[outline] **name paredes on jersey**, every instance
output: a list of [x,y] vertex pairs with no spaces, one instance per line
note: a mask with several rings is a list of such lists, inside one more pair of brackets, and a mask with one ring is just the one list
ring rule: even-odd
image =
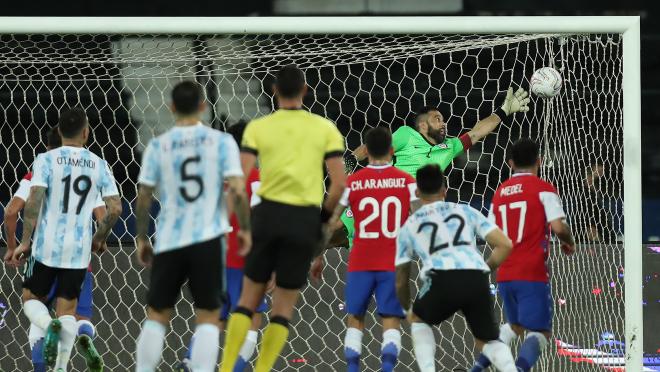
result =
[[522,184],[516,184],[502,188],[500,192],[500,196],[508,196],[522,193],[523,189]]
[[61,165],[77,167],[95,169],[96,163],[94,160],[90,159],[72,158],[64,156],[59,156],[56,161],[58,165]]
[[162,151],[170,151],[178,149],[187,147],[191,147],[206,146],[215,144],[214,139],[206,136],[200,136],[202,137],[187,138],[178,140],[174,140],[169,143],[163,143],[161,147]]
[[351,190],[375,189],[398,188],[406,188],[406,178],[385,178],[383,179],[374,179],[358,180],[352,181],[350,186]]

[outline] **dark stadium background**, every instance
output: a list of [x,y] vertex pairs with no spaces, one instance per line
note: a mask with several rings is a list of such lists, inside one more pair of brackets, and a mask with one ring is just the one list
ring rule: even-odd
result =
[[[647,303],[645,310],[645,352],[660,351],[660,281],[660,252],[650,248],[660,235],[660,153],[660,96],[660,1],[623,0],[590,1],[560,0],[550,1],[506,0],[459,0],[462,10],[449,12],[441,10],[404,15],[640,15],[642,20],[642,88],[643,220],[643,239],[651,245],[645,247],[644,271],[646,279],[644,296]],[[138,163],[130,159],[139,159],[139,153],[134,153],[136,121],[130,116],[125,102],[130,98],[116,92],[125,92],[119,80],[104,80],[99,90],[94,81],[64,90],[53,84],[43,83],[45,89],[28,89],[26,96],[6,83],[0,90],[0,136],[3,150],[0,154],[0,177],[8,182],[0,182],[0,218],[12,192],[7,185],[13,185],[27,170],[33,159],[34,147],[41,151],[44,128],[52,127],[57,121],[57,113],[53,105],[47,110],[34,110],[36,103],[47,98],[59,102],[75,101],[86,107],[90,106],[102,108],[88,113],[94,132],[96,143],[113,143],[117,148],[90,147],[94,152],[101,153],[112,164],[118,164],[113,170],[118,182],[137,179]],[[177,1],[101,1],[25,2],[10,0],[3,2],[2,15],[85,16],[247,16],[290,15],[278,13],[275,2],[248,0],[238,2],[214,1],[181,2]],[[358,96],[355,105],[368,108],[370,102],[383,100],[382,96]],[[216,112],[211,124],[219,129],[228,125],[221,112]],[[351,14],[331,10],[318,15],[371,15],[369,10]],[[396,108],[382,111],[380,121],[391,122]],[[90,38],[86,42],[110,49],[108,39],[98,40]],[[51,53],[61,54],[70,52],[65,45],[56,43]],[[125,199],[133,200],[134,187],[122,189]],[[108,75],[117,75],[118,66],[106,65],[105,70]],[[336,122],[346,135],[348,123],[340,118]],[[468,109],[466,122],[477,121],[476,114]],[[349,147],[356,147],[360,138],[349,136]],[[327,92],[316,92],[319,98],[332,96],[330,88]],[[127,222],[128,233],[132,233],[133,223],[130,217]],[[365,123],[352,121],[353,127],[359,130]],[[6,36],[0,35],[0,45],[11,41]],[[9,72],[0,65],[0,80]],[[414,106],[421,106],[421,97],[413,98]],[[358,81],[346,85],[346,89],[355,89]],[[103,122],[120,123],[104,129]],[[452,93],[443,91],[443,98],[448,101]],[[129,215],[131,208],[124,208],[125,217]],[[385,94],[400,94],[396,91],[385,91]],[[31,73],[40,74],[39,67]],[[122,231],[116,231],[118,236],[124,235]],[[450,135],[460,134],[453,132],[450,126]],[[465,90],[458,95],[468,95]]]

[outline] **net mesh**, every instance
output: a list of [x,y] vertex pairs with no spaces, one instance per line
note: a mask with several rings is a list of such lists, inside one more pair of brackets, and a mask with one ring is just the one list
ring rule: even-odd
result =
[[[550,371],[600,370],[601,363],[573,364],[578,359],[565,356],[568,351],[605,359],[611,366],[624,362],[615,343],[602,343],[603,332],[611,340],[623,340],[623,246],[617,242],[622,232],[622,45],[620,35],[586,35],[566,36],[534,35],[4,35],[0,36],[0,118],[2,160],[1,201],[5,206],[37,154],[45,149],[43,132],[57,123],[58,112],[65,106],[82,106],[88,114],[93,133],[89,148],[110,162],[124,198],[124,213],[111,236],[112,250],[92,259],[95,277],[93,321],[99,330],[96,344],[110,372],[134,369],[134,348],[145,314],[146,272],[133,263],[134,205],[141,152],[149,139],[174,125],[168,108],[170,88],[181,79],[195,79],[205,86],[209,103],[205,121],[218,129],[271,112],[273,105],[271,86],[274,70],[291,62],[303,67],[310,88],[305,107],[334,121],[345,136],[348,149],[357,148],[366,129],[381,124],[395,129],[411,121],[414,110],[426,104],[437,105],[447,121],[449,135],[458,136],[494,110],[509,86],[525,86],[534,69],[553,65],[565,78],[561,94],[550,100],[533,99],[530,113],[505,120],[498,130],[454,162],[449,171],[449,200],[469,203],[485,213],[495,188],[510,174],[505,160],[508,146],[520,136],[529,136],[543,143],[543,175],[557,186],[579,243],[579,252],[569,259],[559,254],[554,244],[550,251],[557,344],[545,352],[539,370]],[[345,319],[343,305],[347,249],[329,250],[322,284],[306,286],[291,326],[290,340],[275,370],[325,371],[346,369],[342,349]],[[20,307],[20,274],[7,267],[1,272],[0,370],[30,370],[27,324]],[[462,317],[458,315],[436,329],[439,370],[468,370],[474,358],[473,341]],[[180,359],[191,334],[193,318],[190,298],[186,292],[178,305],[166,343],[161,370],[169,370]],[[380,331],[372,304],[367,320],[362,361],[366,371],[380,370]],[[402,370],[416,369],[406,325],[399,365]],[[84,371],[84,360],[76,355],[73,370]],[[494,296],[498,315],[502,307]]]

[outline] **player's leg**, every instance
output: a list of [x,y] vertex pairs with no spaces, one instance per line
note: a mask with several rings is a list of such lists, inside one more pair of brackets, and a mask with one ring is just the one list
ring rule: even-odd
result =
[[401,320],[404,316],[404,311],[396,295],[396,289],[395,284],[396,280],[396,276],[395,272],[384,272],[375,272],[377,283],[375,290],[375,294],[377,306],[377,310],[382,320],[383,332],[383,338],[381,352],[382,372],[392,372],[396,364],[401,348],[401,339],[400,324]]
[[458,282],[462,283],[461,290],[465,292],[466,296],[461,306],[461,310],[474,337],[477,349],[483,353],[499,371],[506,372],[516,372],[515,364],[509,346],[499,340],[499,330],[495,320],[493,309],[492,296],[490,290],[488,274],[475,270],[462,270],[456,272],[455,278]]
[[[252,317],[252,324],[250,330],[248,330],[246,337],[241,347],[237,361],[234,367],[234,372],[240,372],[244,371],[253,355],[258,341],[258,331],[262,323],[262,315],[267,309],[267,304],[264,297]],[[241,287],[238,292],[237,297],[242,289],[242,280],[243,274],[242,270],[237,270],[240,274],[238,282],[240,283]]]
[[186,278],[186,270],[181,264],[184,254],[184,248],[156,254],[153,259],[150,278],[150,284],[147,295],[147,318],[143,324],[136,346],[136,372],[154,372],[160,362],[166,334],[172,311],[180,293],[181,287]]
[[100,355],[94,346],[93,341],[95,334],[95,327],[91,322],[93,303],[93,296],[92,292],[93,286],[93,274],[87,270],[76,309],[77,327],[77,344],[79,351],[85,358],[88,369],[93,372],[99,372],[103,370],[103,361]]
[[56,292],[56,314],[61,324],[60,338],[55,365],[56,372],[60,369],[66,371],[75,341],[78,327],[75,312],[87,270],[85,269],[57,269],[57,278],[58,284]]
[[360,362],[362,347],[362,343],[364,324],[364,316],[370,303],[376,284],[376,278],[373,272],[359,271],[349,271],[346,276],[345,297],[346,310],[348,314],[347,323],[347,329],[344,341],[344,352],[348,368],[348,372],[356,372],[360,370]]
[[220,331],[218,325],[220,314],[221,298],[225,288],[224,237],[218,237],[186,249],[186,265],[188,269],[188,283],[195,307],[196,317],[196,327],[193,337],[195,341],[192,346],[190,359],[191,369],[196,372],[210,372],[216,369],[219,351],[219,337]]
[[551,335],[552,307],[551,291],[548,283],[540,282],[522,282],[517,282],[519,286],[518,294],[520,311],[519,322],[520,326],[527,330],[526,336],[520,348],[516,361],[516,365],[519,370],[525,372],[529,371],[537,362],[543,349],[548,345],[548,341]]
[[[518,326],[519,320],[519,303],[516,294],[515,282],[503,282],[498,284],[498,291],[502,300],[505,318],[507,322],[500,326],[499,337],[500,341],[504,342],[508,346],[510,346],[512,342],[517,336],[522,335],[522,327]],[[477,358],[471,371],[472,372],[479,372],[483,371],[491,365],[491,361],[482,353]]]
[[[29,328],[28,338],[31,351],[31,359],[33,366],[35,372],[46,372],[46,365],[43,353],[44,338],[46,334],[45,330],[39,327],[34,324],[30,324],[30,330]],[[55,291],[57,287],[56,279],[48,294],[45,298],[39,299],[45,304],[47,309],[51,309],[53,304],[55,303]]]

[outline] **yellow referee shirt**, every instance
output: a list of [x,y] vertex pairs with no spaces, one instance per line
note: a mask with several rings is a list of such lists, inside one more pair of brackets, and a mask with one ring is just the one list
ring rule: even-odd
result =
[[280,109],[269,115],[251,121],[246,127],[242,141],[242,151],[253,153],[259,157],[260,185],[257,194],[264,199],[296,206],[313,206],[318,207],[323,203],[324,187],[323,168],[325,159],[335,156],[342,156],[344,151],[344,139],[334,123],[322,117],[301,109],[296,110]]

